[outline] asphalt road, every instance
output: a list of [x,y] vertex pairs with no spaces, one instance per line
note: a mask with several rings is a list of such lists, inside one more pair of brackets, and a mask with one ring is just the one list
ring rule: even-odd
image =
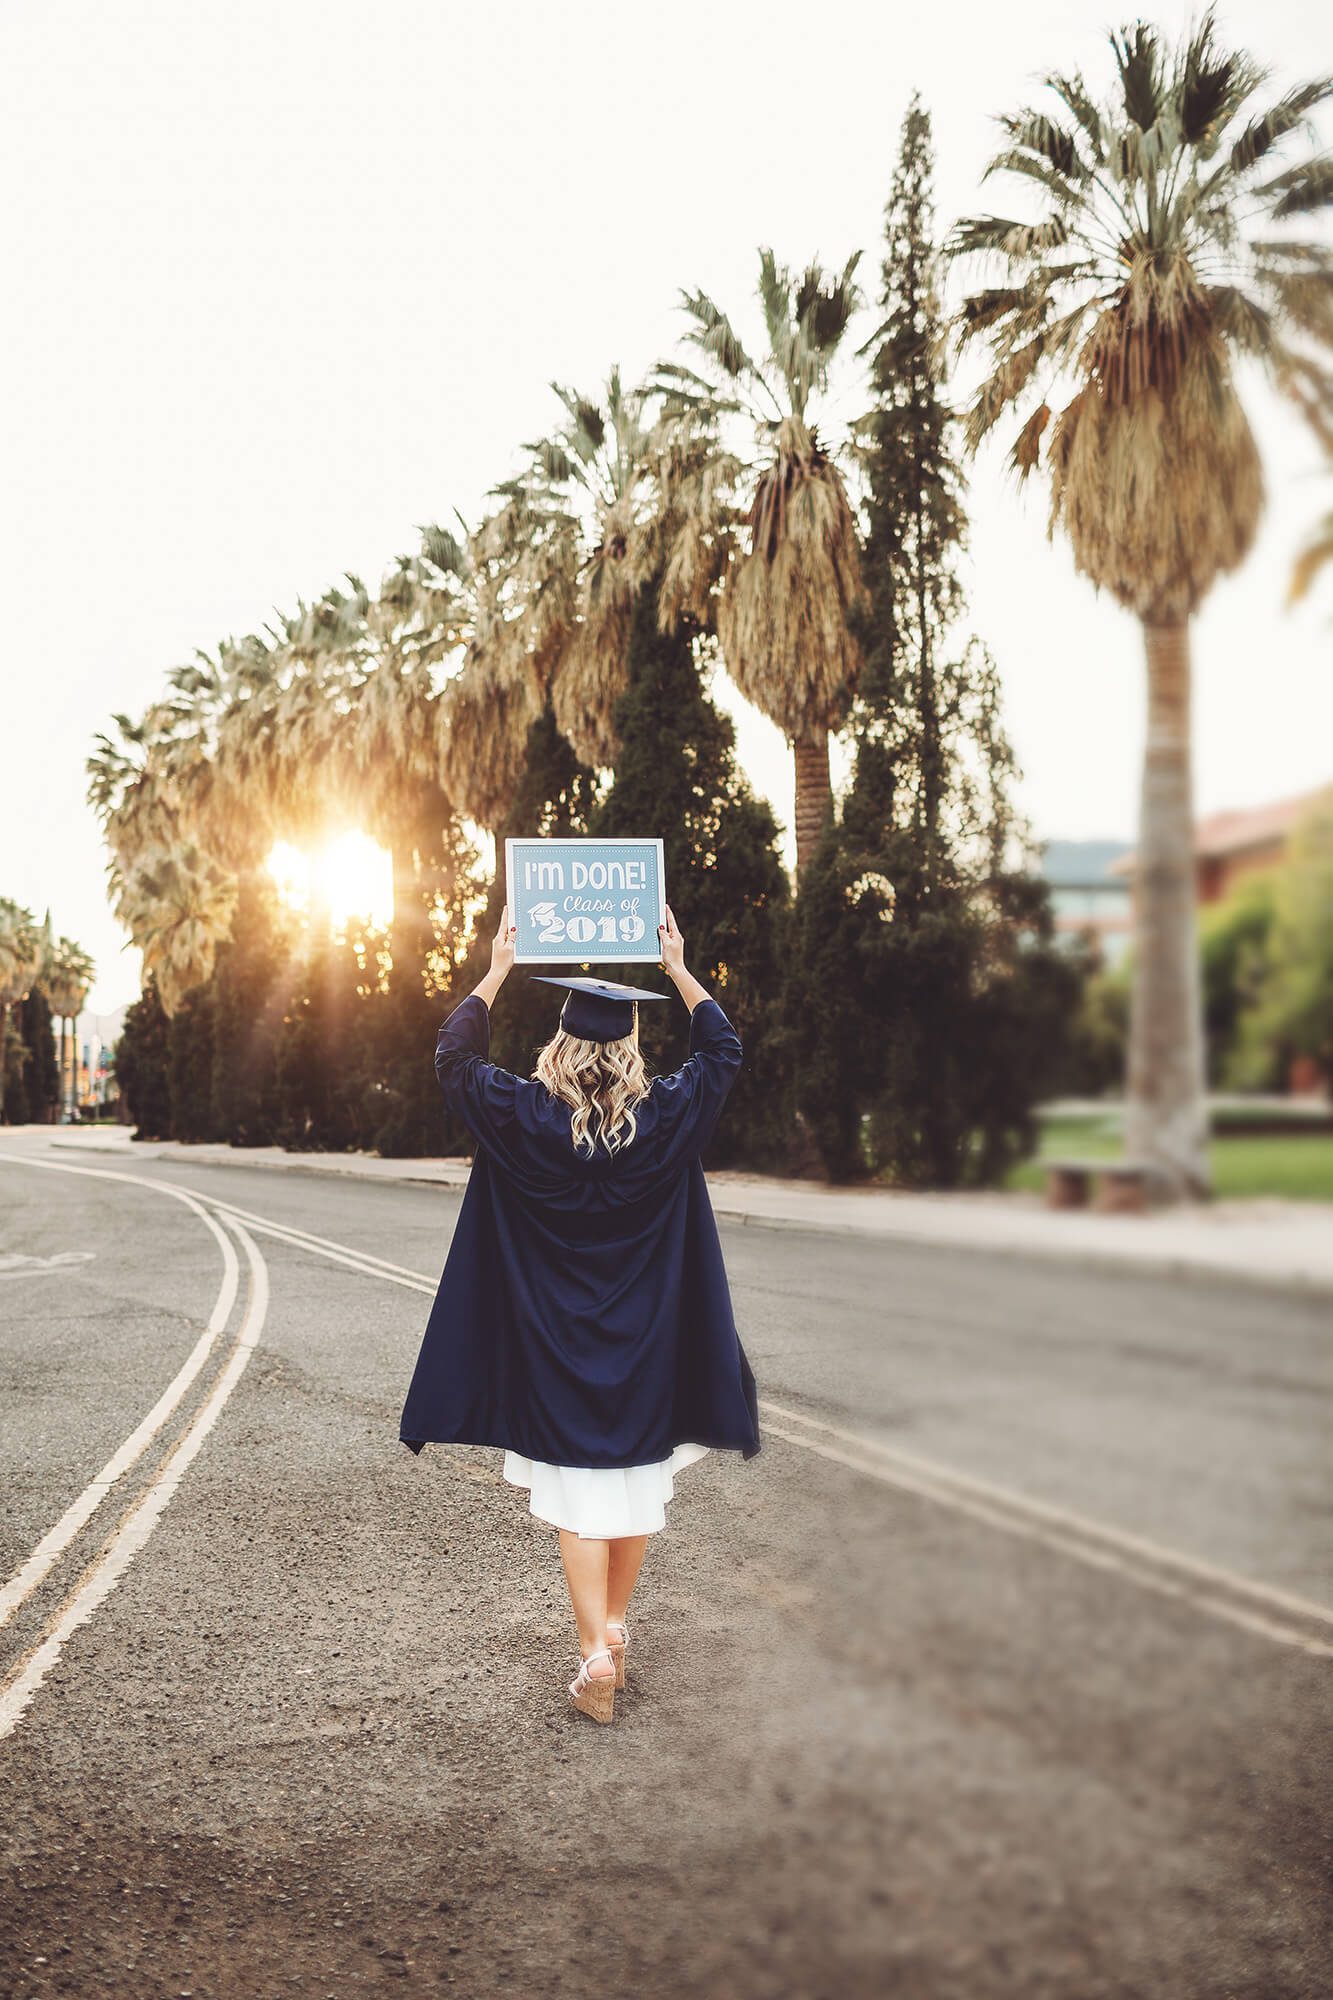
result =
[[685,1474],[636,1601],[632,1679],[612,1730],[597,1730],[562,1706],[575,1651],[553,1541],[484,1451],[401,1449],[396,1424],[429,1301],[457,1205],[447,1189],[73,1154],[42,1136],[1,1136],[0,1216],[0,1583],[0,1809],[0,1994],[335,1996],[383,1992],[829,2000],[850,1996],[1305,2000],[1331,1989],[1328,1693],[1333,1662],[1329,1533],[1329,1311],[1309,1298],[761,1227],[723,1231],[742,1332],[764,1397],[766,1448],[750,1465],[715,1454]]

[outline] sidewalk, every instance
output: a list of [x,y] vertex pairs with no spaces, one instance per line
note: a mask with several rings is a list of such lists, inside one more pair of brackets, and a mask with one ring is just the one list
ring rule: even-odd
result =
[[[846,1189],[723,1171],[707,1176],[714,1209],[720,1220],[761,1227],[782,1227],[980,1251],[1071,1259],[1091,1268],[1137,1268],[1160,1274],[1201,1275],[1333,1295],[1333,1205],[1272,1199],[1216,1202],[1202,1209],[1166,1210],[1141,1216],[1048,1210],[1036,1195],[1007,1193],[913,1193],[879,1189]],[[224,1145],[132,1144],[125,1127],[40,1129],[56,1148],[183,1164],[214,1164],[378,1181],[433,1184],[458,1189],[468,1181],[469,1163],[456,1158],[386,1159],[360,1154],[289,1153],[278,1147],[235,1149]]]

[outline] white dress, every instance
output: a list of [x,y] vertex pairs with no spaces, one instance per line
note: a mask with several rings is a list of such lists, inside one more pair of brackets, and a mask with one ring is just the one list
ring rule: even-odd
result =
[[623,1469],[563,1467],[533,1460],[506,1449],[502,1474],[507,1481],[529,1490],[531,1515],[586,1538],[611,1539],[647,1534],[665,1528],[665,1507],[673,1496],[674,1475],[706,1454],[708,1447],[693,1443],[682,1443],[663,1461]]

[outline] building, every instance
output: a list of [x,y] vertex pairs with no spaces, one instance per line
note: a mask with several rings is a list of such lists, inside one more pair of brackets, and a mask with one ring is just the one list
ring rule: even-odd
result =
[[[1246,875],[1276,867],[1284,860],[1293,830],[1304,814],[1333,788],[1325,787],[1253,808],[1237,809],[1212,814],[1197,822],[1195,832],[1196,894],[1201,905],[1224,900],[1239,880]],[[1132,888],[1135,854],[1129,849],[1113,863],[1113,872]]]
[[[108,1014],[81,1013],[75,1025],[75,1104],[81,1109],[104,1105],[117,1094],[111,1072],[111,1059],[122,1028],[126,1007],[122,1006]],[[59,1053],[59,1023],[53,1025]]]
[[1053,840],[1043,844],[1041,873],[1048,884],[1057,935],[1069,940],[1091,936],[1105,965],[1115,965],[1123,959],[1130,944],[1132,909],[1131,885],[1117,866],[1131,851],[1123,840]]

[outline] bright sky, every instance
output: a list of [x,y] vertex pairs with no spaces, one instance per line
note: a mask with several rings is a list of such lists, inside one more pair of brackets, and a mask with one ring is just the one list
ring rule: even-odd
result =
[[[794,263],[865,247],[872,278],[903,108],[917,84],[935,118],[940,220],[982,206],[978,172],[995,139],[989,118],[1024,101],[1039,70],[1097,61],[1109,0],[1001,8],[986,0],[911,10],[860,0],[804,7],[681,0],[669,11],[620,5],[462,7],[423,1],[119,0],[115,6],[0,0],[0,244],[6,401],[0,543],[9,580],[1,723],[0,890],[52,915],[98,959],[94,1010],[134,997],[138,965],[105,907],[99,830],[84,802],[83,759],[110,711],[140,712],[172,665],[357,570],[373,582],[419,524],[457,507],[471,520],[523,440],[552,425],[551,377],[595,387],[617,359],[632,376],[672,345],[678,287],[702,285],[749,327],[757,244]],[[1041,494],[1019,500],[995,460],[974,472],[972,620],[1000,660],[1027,809],[1042,836],[1129,835],[1134,820],[1143,703],[1137,628],[1074,576],[1065,548],[1047,546]],[[1218,587],[1198,623],[1197,786],[1201,812],[1301,791],[1333,776],[1329,597],[1288,614],[1282,602],[1290,556],[1328,503],[1314,447],[1262,393],[1252,405],[1272,489],[1261,545],[1240,575]],[[1330,38],[1305,0],[1230,0],[1222,30],[1275,62],[1278,85],[1327,66]],[[775,731],[743,719],[746,765],[787,817],[790,764]],[[1193,10],[1166,0],[1154,15],[1174,31]]]

